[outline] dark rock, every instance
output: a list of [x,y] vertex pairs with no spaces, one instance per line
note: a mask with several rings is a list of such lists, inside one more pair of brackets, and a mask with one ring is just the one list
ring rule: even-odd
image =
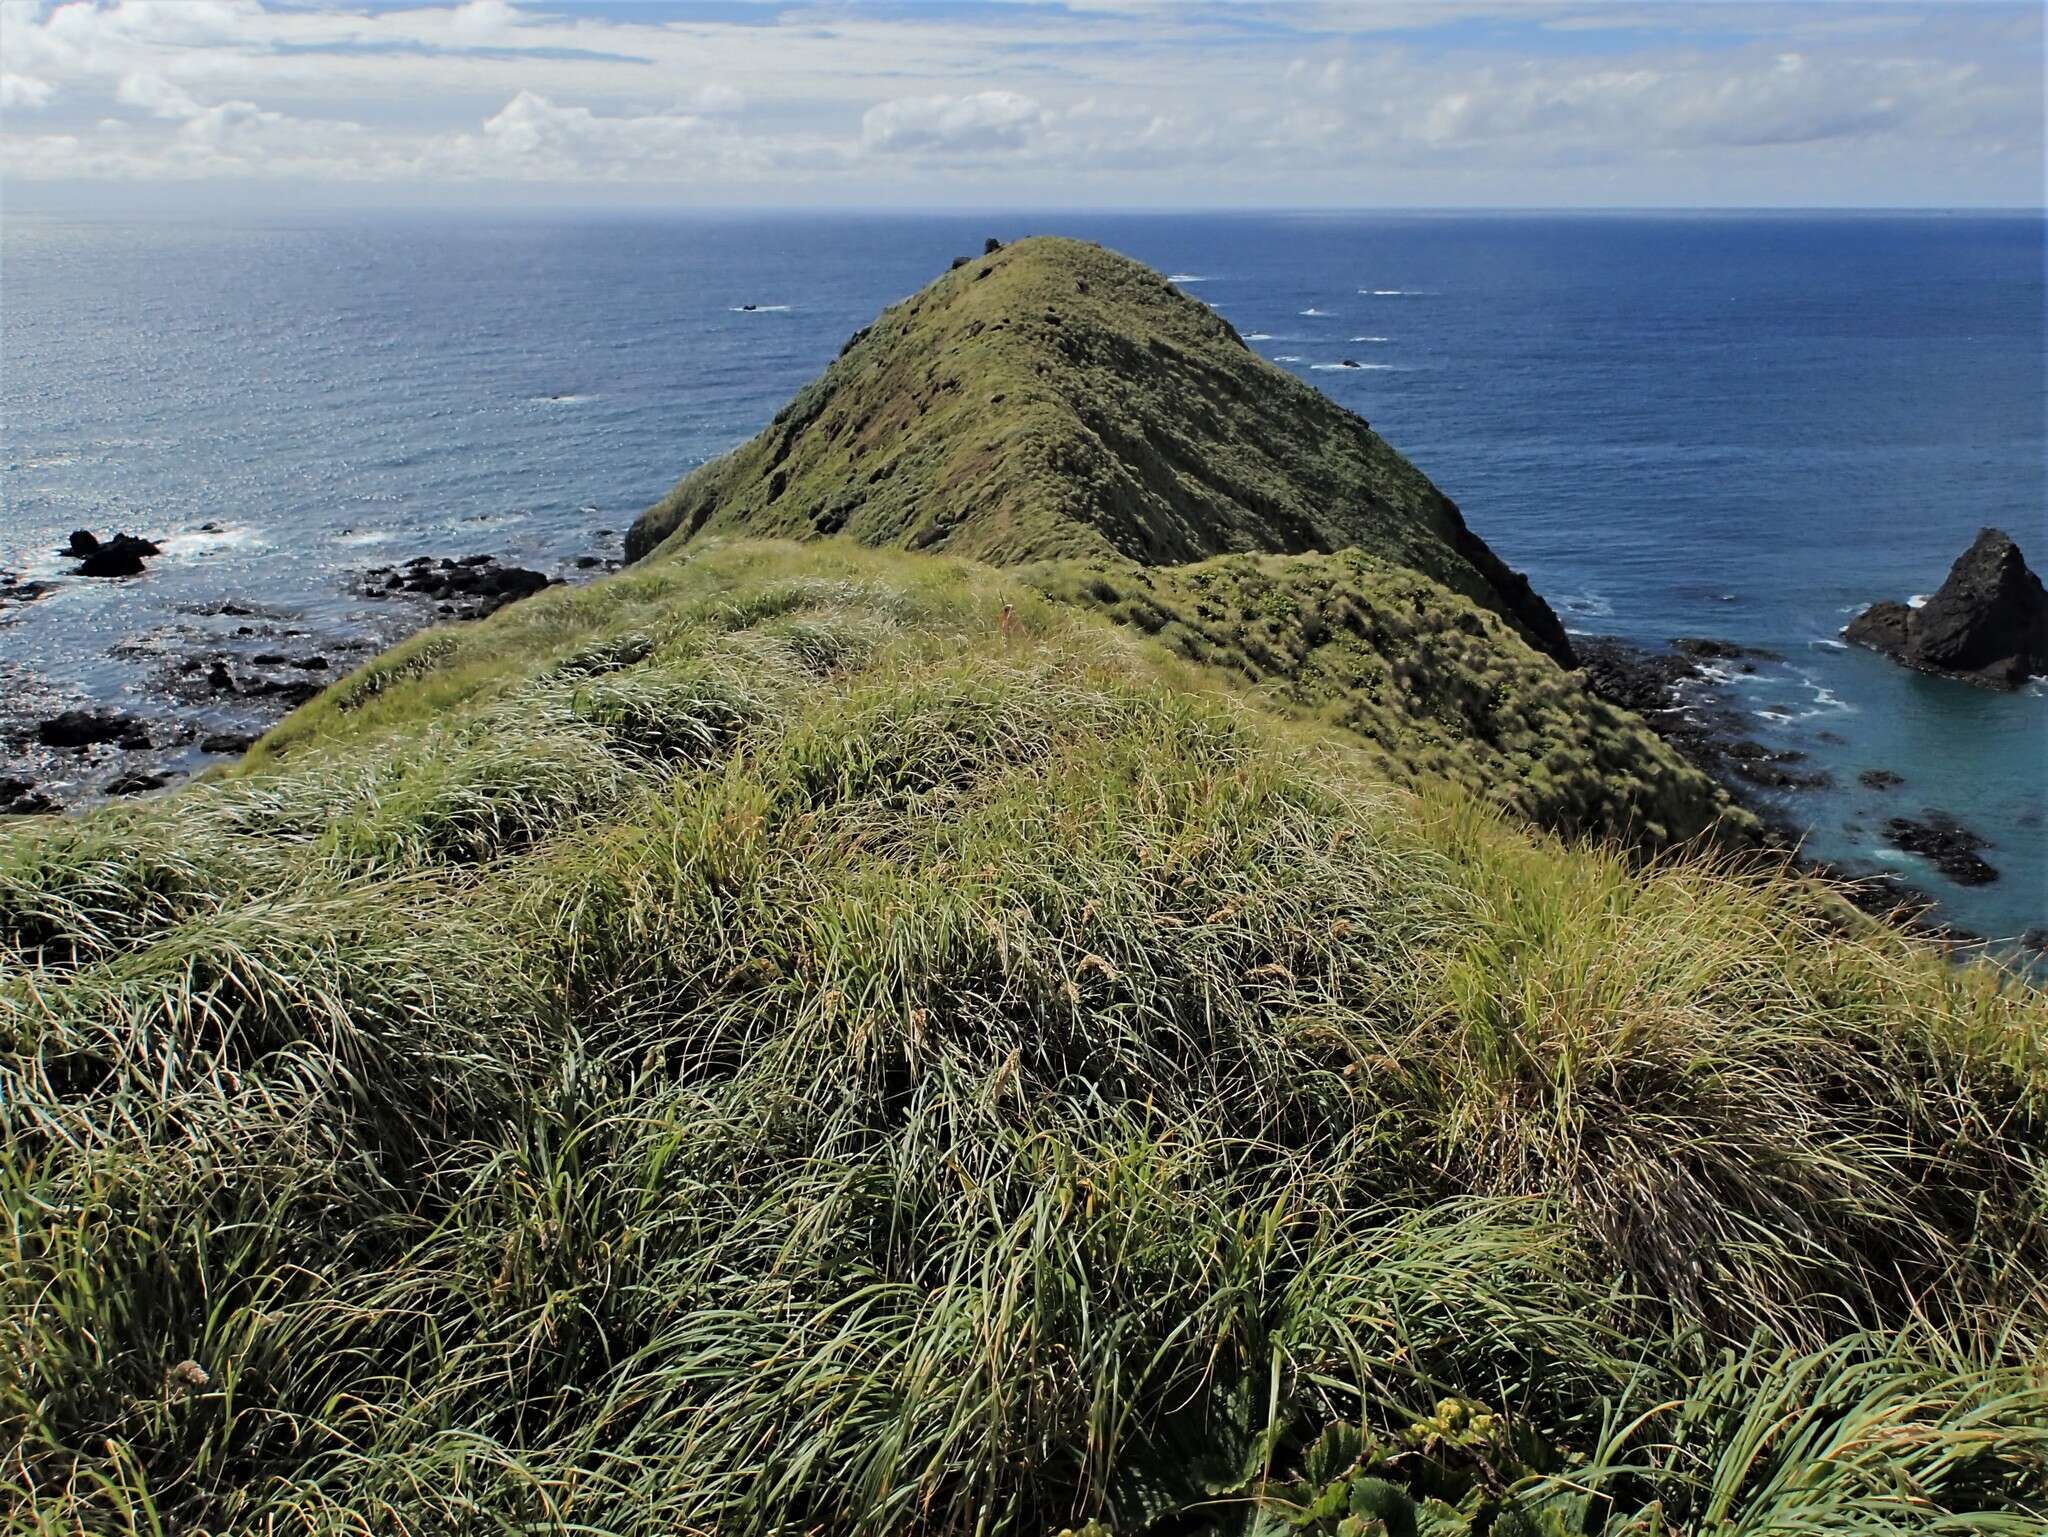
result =
[[2048,673],[2048,592],[2009,536],[1994,528],[1984,528],[1950,571],[1939,590],[1918,611],[1892,600],[1874,604],[1845,628],[1845,637],[1918,669],[2002,688],[2016,687],[2030,676]]
[[325,670],[331,665],[325,656],[313,655],[296,660],[290,663],[293,668],[306,671]]
[[323,690],[319,683],[267,679],[245,690],[249,696],[280,700],[287,709],[294,708],[317,696]]
[[109,711],[69,710],[39,722],[35,739],[44,746],[74,750],[110,743],[126,748],[146,748],[151,745],[147,726],[132,717]]
[[215,660],[208,671],[207,680],[208,686],[217,692],[233,692],[235,687],[233,677],[224,661]]
[[239,754],[247,750],[257,739],[254,734],[218,733],[203,737],[199,743],[200,751],[211,754]]
[[949,266],[949,270],[956,270],[968,264],[973,258],[966,256],[960,256],[953,259]]
[[2048,954],[2048,926],[2038,926],[2027,929],[2019,938],[2018,944],[2023,949],[2039,953]]
[[1975,852],[1993,845],[1943,812],[1927,811],[1921,818],[1893,817],[1886,822],[1886,840],[1895,848],[1922,856],[1956,884],[1971,886],[1987,884],[1998,879],[1998,872]]
[[1712,661],[1785,660],[1780,653],[1761,648],[1746,647],[1729,641],[1705,637],[1681,637],[1671,641],[1671,647],[1677,653],[1694,659]]
[[290,659],[285,655],[277,653],[263,653],[252,658],[255,664],[261,666],[277,666],[286,665]]
[[91,531],[82,529],[73,531],[64,550],[59,552],[70,558],[83,559],[94,553],[99,547],[100,541]]
[[578,569],[590,569],[598,567],[604,563],[601,557],[586,555],[577,558],[574,563]]
[[1888,790],[1902,786],[1905,782],[1903,776],[1887,769],[1870,769],[1860,773],[1858,777],[1860,783],[1867,788],[1875,790]]
[[10,777],[0,777],[0,816],[41,814],[59,809],[58,803],[42,793],[28,780]]
[[167,773],[138,771],[120,775],[105,786],[105,793],[111,796],[125,796],[143,793],[161,788],[169,782],[171,776]]
[[1677,687],[1682,681],[1700,676],[1697,667],[1682,657],[1651,652],[1610,637],[1579,637],[1576,646],[1587,689],[1606,701],[1645,716],[1677,707]]
[[0,572],[0,605],[29,603],[51,591],[52,585],[41,581],[23,580],[13,572]]
[[[159,554],[159,547],[151,541],[122,533],[109,540],[96,542],[91,550],[81,555],[71,552],[81,561],[76,574],[86,577],[117,578],[139,574],[143,571],[146,560]],[[79,535],[73,534],[74,548]]]
[[983,255],[992,255],[1004,249],[1001,241],[993,237],[985,239]]
[[365,572],[359,595],[369,597],[401,595],[416,597],[436,604],[436,611],[453,617],[480,618],[509,603],[528,596],[550,585],[550,579],[538,571],[498,565],[494,557],[474,554],[459,561],[447,558],[415,557],[399,569],[381,567]]

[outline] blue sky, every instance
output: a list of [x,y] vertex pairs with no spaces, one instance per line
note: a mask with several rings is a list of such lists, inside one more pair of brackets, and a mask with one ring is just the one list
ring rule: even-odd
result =
[[2038,4],[1727,0],[1688,4],[1297,0],[890,0],[886,2],[477,0],[439,6],[341,0],[0,0],[0,179],[11,202],[526,205],[573,202],[702,206],[2039,206],[2043,198],[2043,28]]

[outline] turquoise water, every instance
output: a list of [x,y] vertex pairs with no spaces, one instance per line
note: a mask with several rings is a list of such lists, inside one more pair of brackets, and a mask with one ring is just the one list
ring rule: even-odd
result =
[[[135,583],[69,583],[0,619],[0,685],[15,712],[97,700],[160,711],[162,659],[222,622],[191,612],[226,599],[275,607],[314,642],[390,633],[397,617],[347,593],[346,572],[413,556],[481,552],[567,574],[689,467],[747,437],[865,321],[989,236],[1054,231],[1102,240],[1156,265],[1223,312],[1257,349],[1361,412],[1461,503],[1471,522],[1581,630],[1648,640],[1711,634],[1783,655],[1730,685],[1764,741],[1805,750],[1835,786],[1780,797],[1821,856],[1906,870],[1968,928],[2005,935],[2048,921],[2048,690],[1992,695],[1841,649],[1836,632],[1867,601],[1931,591],[1981,524],[2005,526],[2044,567],[2043,221],[2035,215],[994,215],[959,217],[328,218],[265,222],[85,222],[8,217],[0,239],[0,569],[57,576],[51,549],[75,526],[169,536],[166,555]],[[1998,883],[1966,892],[1880,842],[1885,817],[1942,807],[1990,838]],[[71,794],[112,768],[28,763]],[[1902,789],[1870,792],[1855,777],[1867,767],[1902,773]],[[0,772],[37,754],[0,748]]]

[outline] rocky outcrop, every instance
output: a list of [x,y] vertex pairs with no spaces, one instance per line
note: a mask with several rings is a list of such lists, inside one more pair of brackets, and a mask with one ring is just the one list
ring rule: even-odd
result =
[[370,598],[407,597],[431,600],[444,617],[466,619],[481,618],[510,603],[532,595],[552,584],[544,573],[524,568],[501,566],[489,555],[477,554],[459,560],[418,557],[399,567],[377,567],[365,573],[359,595]]
[[133,717],[111,711],[75,709],[44,719],[36,726],[35,739],[42,746],[70,750],[79,750],[96,745],[113,744],[125,748],[148,748],[152,743],[146,725]]
[[86,529],[73,532],[62,554],[80,562],[76,574],[87,577],[114,578],[140,574],[144,569],[146,560],[160,554],[159,546],[152,541],[123,532],[103,541]]
[[1845,638],[1917,669],[2002,688],[2014,688],[2031,676],[2048,673],[2048,593],[2011,538],[2000,530],[1985,527],[1952,568],[1939,590],[1920,609],[1892,600],[1875,603],[1846,627]]
[[1952,881],[1964,886],[1980,886],[1996,880],[1999,872],[1978,854],[1978,850],[1991,846],[1989,841],[1941,811],[1929,810],[1921,818],[1893,817],[1886,822],[1886,841],[1893,847],[1924,857]]

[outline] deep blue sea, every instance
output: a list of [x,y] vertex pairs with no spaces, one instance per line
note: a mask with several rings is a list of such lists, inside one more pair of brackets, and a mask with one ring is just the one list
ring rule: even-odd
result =
[[[1766,742],[1805,749],[1836,785],[1785,797],[1818,855],[1904,869],[1972,930],[2003,936],[2048,921],[2048,689],[2004,696],[1907,672],[1837,640],[1850,613],[1876,598],[1931,592],[1981,524],[2002,525],[2044,569],[2044,221],[2035,215],[1417,215],[341,217],[130,222],[7,217],[0,236],[0,568],[47,579],[68,569],[50,553],[75,526],[163,538],[167,554],[132,582],[72,582],[0,615],[0,690],[12,715],[93,700],[158,711],[167,659],[198,642],[232,644],[233,620],[194,612],[227,599],[271,611],[258,642],[345,650],[395,630],[400,616],[347,593],[347,572],[412,556],[484,553],[561,572],[579,555],[617,553],[616,533],[684,471],[750,435],[871,316],[992,236],[1055,231],[1103,241],[1157,266],[1228,317],[1255,348],[1360,412],[1459,501],[1473,524],[1577,629],[1653,641],[1700,634],[1773,649],[1786,659],[1730,684]],[[1965,892],[1879,840],[1886,816],[1943,807],[1990,838],[1997,883]],[[0,757],[74,796],[113,768],[5,747]],[[1889,793],[1858,785],[1866,767],[1905,776]]]

